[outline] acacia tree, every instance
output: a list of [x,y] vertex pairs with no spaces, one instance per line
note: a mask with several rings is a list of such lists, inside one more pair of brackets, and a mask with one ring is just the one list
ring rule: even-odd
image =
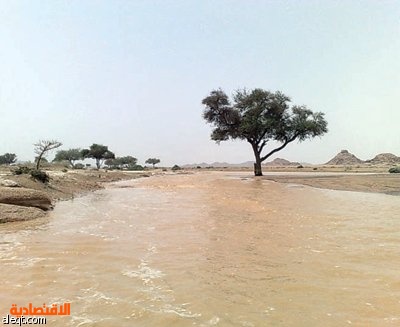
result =
[[35,157],[36,163],[36,169],[39,170],[41,161],[50,151],[62,146],[62,143],[55,140],[41,140],[34,144],[34,147],[35,145],[34,151],[37,155],[37,160]]
[[17,158],[16,154],[12,153],[5,153],[5,154],[0,156],[0,165],[5,164],[5,165],[9,165],[15,163],[17,159]]
[[132,156],[127,156],[123,157],[117,157],[114,159],[106,159],[104,163],[111,168],[116,168],[121,169],[131,167],[136,165],[137,163],[137,158],[136,158]]
[[153,166],[154,169],[155,167],[155,165],[159,163],[160,163],[160,159],[154,158],[150,158],[146,160],[145,163],[148,164],[152,164]]
[[105,160],[110,159],[114,159],[115,157],[114,153],[109,150],[108,151],[108,146],[106,146],[98,144],[92,144],[89,149],[85,149],[81,151],[83,158],[92,158],[96,160],[96,165],[98,170],[99,170]]
[[[244,90],[236,91],[231,101],[221,89],[212,91],[202,102],[205,106],[203,118],[214,127],[210,138],[218,143],[231,139],[238,139],[245,140],[251,145],[255,157],[254,172],[255,176],[262,176],[261,163],[275,153],[283,149],[290,143],[296,140],[300,142],[327,133],[327,123],[322,112],[314,113],[305,106],[290,106],[290,98],[279,91],[274,93],[258,88],[250,91]],[[271,141],[276,141],[278,145],[262,156],[264,148]]]
[[57,152],[55,157],[53,161],[57,161],[57,162],[65,160],[69,162],[72,168],[75,168],[75,161],[82,160],[83,158],[82,154],[82,150],[79,148],[72,148],[74,149],[65,150],[61,150]]

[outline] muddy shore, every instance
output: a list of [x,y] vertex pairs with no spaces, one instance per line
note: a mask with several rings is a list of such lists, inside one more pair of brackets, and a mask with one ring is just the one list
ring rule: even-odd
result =
[[395,195],[400,195],[400,174],[344,174],[342,175],[330,175],[322,176],[318,175],[312,176],[313,175],[306,176],[286,175],[264,176],[261,178],[281,183],[299,184],[319,188],[337,190],[376,193],[381,193]]
[[[48,201],[54,204],[58,201],[71,199],[82,194],[104,188],[106,183],[151,176],[149,173],[138,172],[100,171],[73,171],[63,172],[59,170],[51,170],[46,172],[50,175],[50,182],[46,184],[33,180],[28,174],[18,175],[14,175],[8,170],[2,170],[0,180],[10,182],[16,183],[17,187],[12,187],[14,195],[12,200],[18,200],[20,194],[22,199],[26,190],[35,191],[43,197],[47,197]],[[15,205],[15,203],[5,201],[0,206],[0,223],[28,220],[41,217],[47,214],[46,210],[41,210],[36,207],[33,200],[32,205]],[[2,187],[3,190],[11,189]]]

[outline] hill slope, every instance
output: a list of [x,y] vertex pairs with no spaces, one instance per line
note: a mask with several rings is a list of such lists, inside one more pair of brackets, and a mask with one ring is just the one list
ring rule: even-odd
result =
[[360,164],[364,162],[358,158],[357,157],[346,150],[342,150],[341,152],[336,155],[336,156],[326,163],[328,165],[351,165]]

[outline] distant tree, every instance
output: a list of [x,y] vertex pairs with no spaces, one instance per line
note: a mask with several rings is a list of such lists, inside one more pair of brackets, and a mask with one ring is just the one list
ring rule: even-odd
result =
[[137,164],[137,158],[130,156],[126,156],[124,157],[117,157],[113,159],[108,159],[104,161],[104,164],[111,168],[118,169],[122,169],[134,166]]
[[74,149],[65,150],[61,150],[57,152],[55,157],[53,161],[59,162],[64,160],[68,161],[72,168],[75,168],[75,162],[83,159],[82,152],[82,150],[78,148],[72,148]]
[[120,157],[120,161],[122,166],[126,167],[133,166],[137,164],[137,158],[136,158],[132,156],[127,156],[123,157]]
[[146,160],[145,163],[148,164],[152,164],[153,166],[154,169],[155,167],[155,165],[159,163],[160,163],[160,159],[154,158],[150,158]]
[[115,157],[114,153],[109,150],[108,151],[108,146],[106,146],[98,144],[92,144],[89,149],[85,149],[81,151],[81,155],[85,158],[92,158],[96,160],[96,165],[97,169],[100,169],[105,160],[110,159],[114,159]]
[[5,153],[5,154],[0,156],[0,165],[8,165],[12,164],[16,162],[17,158],[16,154],[12,153]]
[[[250,91],[244,90],[237,90],[231,101],[222,90],[214,90],[201,102],[206,106],[202,117],[214,127],[210,138],[218,143],[231,139],[245,140],[251,144],[255,157],[254,172],[257,177],[262,175],[261,163],[275,153],[283,149],[290,143],[296,140],[301,141],[321,135],[327,132],[327,123],[322,112],[315,113],[304,106],[289,106],[290,98],[278,91],[274,93],[261,89],[255,89]],[[262,152],[269,141],[274,141],[280,144],[263,156]]]
[[45,157],[50,151],[62,146],[62,143],[55,140],[41,140],[34,144],[34,147],[35,145],[34,151],[37,155],[36,168],[38,170],[40,169],[40,165],[43,157]]

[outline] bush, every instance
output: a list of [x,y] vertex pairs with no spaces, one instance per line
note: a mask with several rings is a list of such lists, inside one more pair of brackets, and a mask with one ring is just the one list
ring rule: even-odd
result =
[[303,165],[298,165],[297,168],[300,169],[304,168]]
[[396,167],[394,167],[389,169],[389,173],[400,173],[400,166]]
[[183,169],[177,165],[174,165],[172,168],[173,171],[179,170]]
[[67,173],[68,171],[69,170],[65,168],[63,169],[62,170],[63,173]]
[[21,166],[11,172],[15,175],[29,174],[30,173],[32,169],[28,167],[24,166]]
[[31,170],[30,174],[32,178],[39,181],[43,183],[48,183],[50,179],[49,175],[45,172],[40,170],[38,170],[34,169],[36,170]]
[[86,166],[81,163],[78,163],[74,165],[74,169],[84,169],[85,167]]
[[139,171],[144,170],[144,167],[140,165],[131,165],[127,166],[126,170],[131,171]]

